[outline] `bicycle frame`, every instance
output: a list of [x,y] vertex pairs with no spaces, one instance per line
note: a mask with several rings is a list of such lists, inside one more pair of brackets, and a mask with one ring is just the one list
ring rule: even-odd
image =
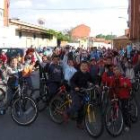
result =
[[115,93],[113,96],[113,99],[111,99],[111,104],[113,108],[113,114],[111,114],[112,120],[116,120],[114,119],[118,118],[118,117],[119,104],[118,101],[119,103],[118,97],[117,99]]

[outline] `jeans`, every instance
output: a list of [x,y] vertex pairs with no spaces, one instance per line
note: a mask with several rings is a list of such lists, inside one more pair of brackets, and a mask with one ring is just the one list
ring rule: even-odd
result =
[[82,96],[80,96],[76,93],[78,92],[72,91],[71,93],[72,103],[71,107],[67,110],[67,113],[69,116],[75,113],[78,113],[77,120],[77,124],[81,124],[83,122],[84,118],[84,97]]
[[125,125],[129,127],[131,126],[131,124],[129,112],[128,104],[129,100],[127,99],[121,99],[121,104],[123,117]]
[[49,97],[50,99],[54,97],[57,93],[58,90],[60,86],[60,83],[56,82],[50,82],[46,85],[48,85]]
[[5,79],[3,73],[1,69],[0,72],[0,76],[3,81]]
[[30,76],[28,77],[24,77],[24,78],[27,82],[28,86],[31,88],[33,88],[32,80]]

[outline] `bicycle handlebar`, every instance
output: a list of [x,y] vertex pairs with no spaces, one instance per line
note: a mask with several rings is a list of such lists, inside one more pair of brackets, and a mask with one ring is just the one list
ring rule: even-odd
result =
[[93,90],[95,87],[96,86],[92,86],[88,88],[80,88],[80,92],[85,92]]

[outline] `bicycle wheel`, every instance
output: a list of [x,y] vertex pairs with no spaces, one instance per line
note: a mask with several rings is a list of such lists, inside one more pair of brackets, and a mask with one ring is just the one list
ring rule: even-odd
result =
[[5,92],[1,87],[0,90],[0,108],[4,106],[5,104],[6,93]]
[[135,82],[134,87],[135,91],[138,92],[140,87],[139,82]]
[[108,103],[107,93],[105,92],[106,93],[102,93],[101,101],[101,105],[102,115],[104,115],[106,111]]
[[122,132],[124,124],[122,112],[121,112],[120,108],[116,109],[112,106],[110,106],[107,111],[106,113],[105,120],[105,124],[107,131],[110,135],[114,137],[119,136]]
[[130,118],[132,122],[132,123],[136,123],[138,120],[138,107],[135,99],[133,98],[132,97],[129,101],[128,105],[129,115],[130,113]]
[[87,112],[85,116],[85,124],[87,132],[94,138],[98,138],[103,132],[103,127],[104,129],[103,124],[102,116],[101,114],[100,107],[91,105],[89,105],[87,111]]
[[38,115],[38,112],[37,107],[34,101],[32,101],[34,100],[28,97],[22,97],[24,98],[20,98],[16,99],[12,105],[12,110],[11,115],[13,120],[20,125],[21,125],[25,126],[30,124],[34,122],[36,119]]
[[65,102],[61,97],[57,96],[55,97],[51,100],[51,101],[49,105],[49,113],[51,118],[53,122],[60,124],[63,123],[63,117],[62,113],[66,110],[66,106]]

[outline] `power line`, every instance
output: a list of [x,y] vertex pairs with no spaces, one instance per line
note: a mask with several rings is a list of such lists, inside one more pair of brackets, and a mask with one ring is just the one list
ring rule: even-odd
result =
[[101,7],[87,8],[59,8],[61,9],[57,8],[59,9],[53,8],[9,8],[12,10],[28,10],[37,11],[35,10],[40,11],[85,11],[94,10],[98,10],[113,9],[129,9],[126,7],[119,7],[115,6],[117,7]]

